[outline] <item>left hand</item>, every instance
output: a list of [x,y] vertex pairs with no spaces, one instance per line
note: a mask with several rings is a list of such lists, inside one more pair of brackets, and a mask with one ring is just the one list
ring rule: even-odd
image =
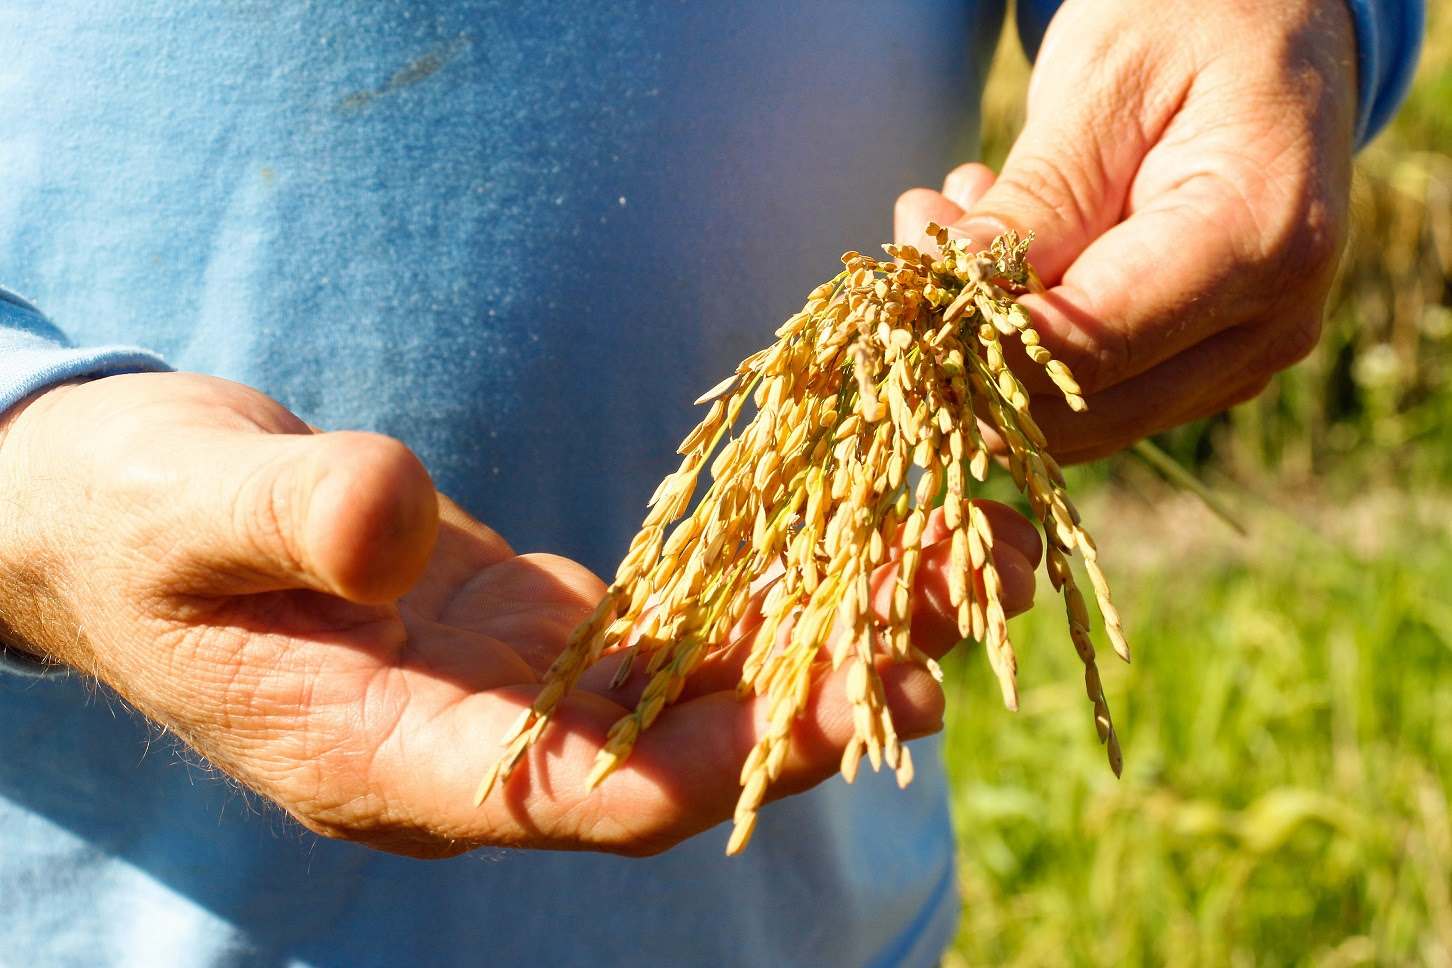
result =
[[1024,360],[1036,416],[1061,462],[1080,461],[1115,452],[1152,433],[1226,409],[1260,393],[1273,375],[1314,348],[1347,222],[1356,101],[1355,36],[1345,0],[1294,0],[1273,4],[1244,0],[1067,0],[1050,25],[1029,86],[1027,123],[996,181],[983,165],[965,165],[950,175],[942,193],[916,188],[899,199],[896,216],[898,240],[926,246],[921,229],[930,218],[984,245],[1006,229],[1036,233],[1029,255],[1049,290],[1024,299],[1047,346],[1072,369],[1088,398],[1089,412],[1074,415]]
[[[477,808],[471,795],[521,710],[538,696],[541,676],[606,590],[598,578],[571,560],[544,554],[516,555],[497,534],[436,492],[423,465],[401,442],[375,434],[315,432],[277,402],[245,386],[195,374],[145,372],[50,388],[0,419],[0,631],[8,645],[96,676],[154,722],[318,833],[417,857],[451,856],[482,845],[655,853],[733,816],[743,761],[767,727],[768,697],[739,702],[735,693],[745,649],[724,648],[698,669],[679,701],[664,710],[623,767],[593,794],[584,782],[611,724],[636,704],[645,676],[611,687],[617,656],[594,667],[559,707],[550,728],[509,783]],[[844,667],[817,682],[772,798],[800,792],[836,774],[854,727]],[[915,647],[939,656],[959,640],[946,577],[952,559],[946,527],[937,513],[925,533],[912,626]],[[1006,611],[1031,605],[1040,544],[1033,526],[1006,506],[988,505]],[[939,729],[945,697],[925,668],[907,663],[882,669],[887,703],[904,740]],[[876,608],[886,616],[898,567],[889,559],[875,574]],[[735,633],[750,642],[762,626],[749,612]]]

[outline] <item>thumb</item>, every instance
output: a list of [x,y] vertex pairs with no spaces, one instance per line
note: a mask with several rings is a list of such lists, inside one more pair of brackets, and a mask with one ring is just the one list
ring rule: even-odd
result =
[[244,594],[306,587],[360,603],[379,604],[395,600],[416,583],[430,558],[438,525],[438,498],[428,474],[417,457],[396,439],[370,433],[276,434],[240,432],[214,435],[190,448],[188,466],[209,468],[179,488],[182,498],[172,504],[170,528],[187,536],[178,547],[176,580],[190,593],[215,596]]
[[983,247],[1007,230],[1036,236],[1030,255],[1041,277],[1052,286],[1082,251],[1127,214],[1136,172],[1172,117],[1183,93],[1168,74],[1157,69],[1158,51],[1139,42],[1142,32],[1113,33],[1102,12],[1086,4],[1066,4],[1051,25],[1031,80],[1025,124],[993,185],[950,226],[955,236],[970,238]]

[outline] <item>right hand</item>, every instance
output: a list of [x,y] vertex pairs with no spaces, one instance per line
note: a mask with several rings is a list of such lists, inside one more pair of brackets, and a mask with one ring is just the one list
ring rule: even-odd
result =
[[[741,764],[766,723],[764,700],[738,703],[730,668],[702,677],[644,734],[626,766],[592,794],[583,783],[606,732],[631,702],[596,675],[567,697],[545,737],[507,786],[475,808],[472,791],[573,627],[593,610],[605,587],[590,571],[561,557],[514,554],[499,536],[438,495],[420,461],[398,441],[371,433],[317,433],[273,400],[235,383],[188,374],[139,374],[53,388],[9,415],[0,430],[0,634],[19,647],[94,675],[152,719],[318,832],[413,856],[448,856],[482,845],[582,848],[634,854],[657,852],[732,815]],[[834,774],[851,733],[851,710],[838,683],[817,690],[775,796],[805,789]],[[1004,507],[990,508],[1008,607],[1022,610],[1032,601],[1037,538],[1030,525]],[[924,670],[903,666],[885,670],[889,701],[904,737],[932,732],[941,722],[942,693]],[[926,555],[914,632],[920,648],[941,654],[951,643],[940,551]]]
[[1117,453],[1144,437],[1258,396],[1274,375],[1314,348],[1348,220],[1357,93],[1355,31],[1346,0],[1065,0],[1050,24],[1029,85],[1026,122],[996,180],[983,166],[967,165],[950,175],[941,193],[917,188],[898,200],[898,240],[919,244],[928,218],[982,245],[1007,229],[1038,234],[1028,253],[1048,290],[1022,298],[1046,347],[1071,369],[1087,396],[1088,412],[1074,413],[1051,383],[1030,366],[1022,372],[1034,400],[1034,415],[1061,464]]

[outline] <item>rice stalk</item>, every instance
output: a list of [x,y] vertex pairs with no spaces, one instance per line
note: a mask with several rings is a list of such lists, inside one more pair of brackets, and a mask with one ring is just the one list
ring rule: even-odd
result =
[[[697,400],[709,411],[678,448],[683,462],[655,491],[648,515],[594,614],[575,630],[477,791],[477,803],[508,778],[546,727],[557,704],[590,665],[609,652],[629,650],[619,680],[642,662],[649,680],[636,708],[613,726],[588,778],[592,790],[625,762],[641,732],[676,698],[701,660],[726,647],[764,575],[778,574],[760,602],[761,625],[744,660],[738,695],[766,697],[767,729],[745,761],[729,854],[745,847],[767,793],[787,762],[792,729],[825,671],[843,668],[855,728],[840,767],[850,783],[865,756],[873,769],[891,768],[903,786],[913,778],[912,757],[897,735],[878,671],[878,659],[920,663],[939,676],[935,663],[912,646],[909,630],[928,514],[940,505],[951,548],[949,588],[960,636],[982,642],[1008,709],[1017,709],[1017,660],[1007,629],[990,521],[970,498],[997,458],[1005,463],[1045,533],[1047,574],[1064,596],[1071,639],[1081,659],[1098,735],[1118,776],[1123,759],[1096,665],[1087,604],[1068,562],[1079,553],[1111,645],[1126,662],[1130,655],[1098,556],[1029,409],[1029,394],[1006,360],[1004,340],[1015,340],[1077,411],[1086,404],[1072,373],[1043,346],[1017,296],[1042,288],[1026,258],[1028,242],[1008,233],[981,252],[930,223],[940,254],[887,244],[885,261],[849,251],[838,276],[812,291],[805,306],[776,331],[778,342],[744,360],[733,374]],[[873,613],[873,578],[900,547],[887,617]],[[996,430],[1005,452],[991,455],[979,423]],[[687,510],[707,471],[711,481],[689,515]],[[750,404],[753,414],[738,436],[733,431]]]

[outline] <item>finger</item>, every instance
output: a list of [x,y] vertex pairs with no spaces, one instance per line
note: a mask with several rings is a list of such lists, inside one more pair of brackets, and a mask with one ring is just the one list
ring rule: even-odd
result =
[[[741,765],[768,728],[771,697],[761,696],[749,701],[743,711],[734,713],[735,730],[711,730],[706,717],[719,718],[726,704],[737,702],[733,694],[716,693],[683,707],[683,715],[673,730],[652,738],[648,730],[641,738],[659,745],[642,750],[648,756],[680,756],[680,749],[691,749],[691,773],[675,787],[689,797],[700,796],[698,810],[717,803],[733,809],[740,794]],[[844,749],[855,734],[852,703],[847,699],[846,679],[850,671],[844,667],[826,676],[813,689],[804,713],[793,723],[791,745],[781,773],[768,790],[767,802],[803,791],[838,773]],[[912,665],[898,665],[881,658],[876,665],[897,736],[904,742],[934,733],[942,729],[945,700],[941,687],[924,668]],[[715,743],[680,746],[707,730]]]
[[[913,645],[930,656],[941,657],[963,638],[958,629],[956,608],[951,602],[951,534],[939,509],[930,516],[923,535],[924,550],[914,588],[914,609],[911,627]],[[1043,551],[1042,539],[1035,524],[1008,506],[993,501],[974,501],[987,518],[993,539],[991,555],[1001,585],[1001,602],[1008,617],[1020,614],[1032,607],[1037,584],[1035,573]],[[875,583],[874,609],[880,615],[887,616],[896,572],[892,570]],[[985,595],[982,574],[974,574],[973,580],[978,596]]]
[[1288,320],[1258,321],[1226,331],[1139,376],[1087,397],[1088,409],[1081,413],[1073,411],[1052,393],[1034,397],[1033,415],[1049,440],[1049,449],[1062,464],[1076,463],[1118,452],[1139,440],[1170,427],[1218,413],[1260,394],[1271,374],[1303,358],[1314,347],[1320,324],[1320,313],[1306,313]]
[[[768,730],[770,698],[763,696],[740,702],[732,691],[718,691],[667,707],[650,729],[642,733],[625,765],[591,792],[584,783],[607,729],[623,710],[602,697],[574,693],[562,703],[549,729],[500,792],[493,793],[471,816],[450,809],[462,825],[489,832],[497,842],[498,831],[516,829],[520,847],[574,838],[601,848],[634,854],[651,854],[730,818],[741,792],[740,772],[747,755]],[[803,715],[793,723],[791,744],[780,774],[768,791],[768,800],[802,791],[835,774],[854,731],[852,707],[845,694],[845,668],[828,675],[813,688]],[[890,664],[879,662],[886,699],[900,737],[905,741],[940,730],[944,705],[941,688],[923,668]],[[478,774],[477,760],[471,769],[444,785],[463,784]]]
[[[950,532],[942,520],[942,510],[934,510],[924,531],[923,555],[914,584],[914,610],[910,625],[914,645],[926,654],[939,657],[961,640],[956,623],[957,608],[951,604],[948,570],[951,566]],[[979,500],[994,536],[993,559],[1000,576],[1005,613],[1011,616],[1027,610],[1032,604],[1036,587],[1035,570],[1042,554],[1042,540],[1035,526],[1011,508],[997,502]],[[763,622],[761,609],[770,585],[758,589],[733,631],[731,644],[712,653],[692,672],[681,693],[683,699],[722,690],[733,690],[741,678],[743,664],[756,643]],[[625,654],[608,655],[584,674],[580,686],[606,695],[632,708],[649,682],[644,668],[648,661],[644,656],[625,681],[615,686],[614,677]],[[892,591],[898,577],[898,553],[876,569],[872,580],[874,617],[880,625],[889,622]],[[776,630],[775,647],[785,648],[790,637],[790,621]],[[982,576],[974,578],[982,594]]]
[[894,238],[898,243],[911,245],[922,252],[937,252],[937,242],[923,231],[929,221],[948,226],[963,217],[963,209],[940,193],[926,188],[914,188],[905,192],[898,198],[894,208]]
[[967,163],[955,169],[947,176],[941,193],[924,188],[911,189],[900,196],[894,208],[894,237],[898,242],[912,245],[922,251],[936,251],[937,242],[923,231],[928,222],[936,222],[940,225],[950,225],[962,218],[965,209],[974,204],[993,182],[995,175],[987,166],[976,163]]
[[[989,500],[975,500],[973,504],[983,511],[988,521],[996,543],[1002,542],[1014,549],[1036,568],[1042,556],[1042,540],[1036,525],[1017,511],[1005,504]],[[951,532],[946,523],[941,509],[935,509],[929,516],[923,534],[922,542],[924,546],[935,544],[948,538]],[[891,557],[900,557],[901,545],[895,542]]]
[[[505,642],[528,663],[536,675],[541,678],[568,642],[571,633],[592,614],[605,592],[605,584],[586,568],[569,559],[543,552],[508,557],[480,572],[451,595],[451,601],[439,612],[439,621]],[[600,675],[609,663],[604,659],[590,670]]]
[[[439,521],[433,552],[428,565],[429,580],[416,583],[400,601],[417,613],[469,629],[484,614],[482,610],[461,605],[469,601],[468,590],[488,583],[494,566],[507,563],[516,555],[501,536],[469,515],[441,493],[438,497]],[[597,593],[590,605],[601,597]]]
[[1255,222],[1245,207],[1234,200],[1234,189],[1215,177],[1195,180],[1136,213],[1093,243],[1064,275],[1061,283],[1043,294],[1023,297],[1046,346],[1074,372],[1076,380],[1090,394],[1137,376],[1265,310],[1266,303],[1279,304],[1280,287],[1264,287]]
[[[916,598],[911,628],[913,645],[924,653],[938,659],[965,638],[959,632],[956,607],[952,605],[947,575],[952,551],[949,542],[943,541],[925,550],[921,567],[925,573],[915,582]],[[1005,543],[995,545],[992,555],[1002,588],[1001,600],[1007,617],[1020,614],[1031,607],[1036,584],[1033,566],[1017,548]],[[890,600],[890,586],[878,589],[879,607],[885,608]],[[975,574],[973,580],[980,601],[985,594],[982,574]]]
[[[219,433],[213,430],[167,444],[188,454],[187,465],[152,481],[152,493],[168,493],[172,498],[147,522],[154,541],[171,545],[166,559],[178,591],[207,596],[241,594],[308,587],[362,603],[392,602],[418,580],[432,551],[439,515],[437,496],[425,468],[407,448],[392,438],[366,433],[293,434]],[[198,474],[193,467],[218,468],[223,472]]]
[[[970,162],[961,165],[954,169],[946,176],[942,190],[943,196],[965,211],[975,206],[996,180],[996,176],[992,169],[985,165],[975,162]],[[949,223],[939,222],[944,225]]]

